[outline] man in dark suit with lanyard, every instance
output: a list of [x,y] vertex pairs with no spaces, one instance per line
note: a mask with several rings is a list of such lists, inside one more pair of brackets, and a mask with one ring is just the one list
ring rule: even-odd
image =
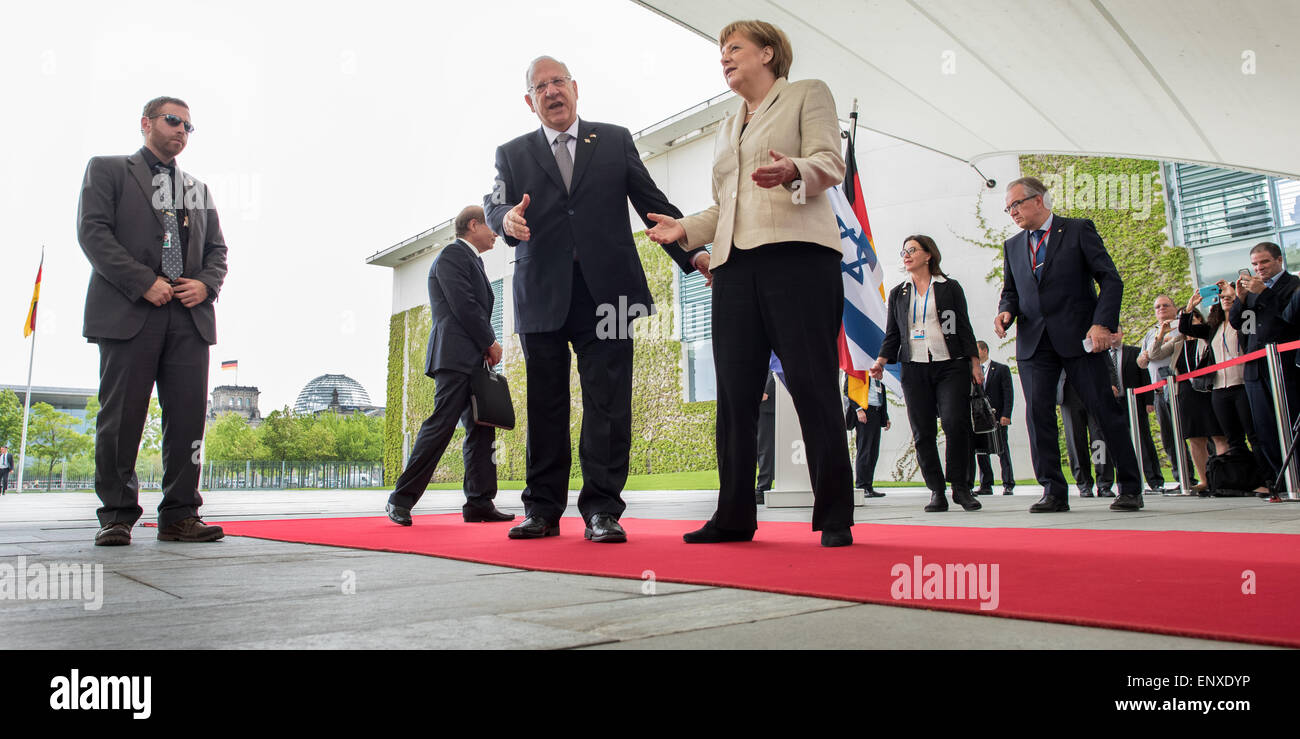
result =
[[[620,495],[627,478],[631,442],[632,320],[651,314],[653,302],[629,226],[627,200],[648,226],[648,212],[681,216],[652,181],[626,128],[580,120],[576,113],[577,85],[564,64],[550,57],[538,57],[527,68],[525,101],[543,126],[502,145],[496,150],[497,183],[484,201],[489,226],[515,248],[514,294],[516,323],[526,363],[527,382],[528,454],[527,485],[522,495],[527,519],[510,531],[510,538],[529,539],[559,535],[559,520],[567,506],[571,454],[569,424],[570,343],[577,356],[583,399],[583,416],[579,455],[584,480],[577,504],[586,524],[585,538],[597,542],[624,542],[627,536],[618,520],[626,506]],[[707,269],[705,249],[688,253],[674,245],[663,246],[685,273],[693,270],[697,257]]]
[[78,209],[78,240],[93,269],[85,303],[84,337],[100,347],[100,411],[96,419],[95,472],[96,491],[101,501],[96,545],[129,545],[132,527],[141,515],[135,466],[152,390],[156,382],[162,414],[163,499],[158,508],[158,540],[206,543],[223,537],[221,527],[204,524],[198,516],[199,448],[204,437],[210,345],[216,342],[214,302],[226,276],[226,247],[215,208],[206,186],[178,168],[175,159],[186,146],[193,127],[188,106],[177,98],[159,97],[146,104],[140,123],[145,145],[133,155],[92,157],[86,169]]
[[458,421],[464,423],[466,435],[462,451],[465,465],[463,490],[467,499],[462,511],[465,522],[495,522],[512,520],[514,516],[496,509],[493,501],[497,492],[496,466],[492,459],[496,428],[475,424],[470,404],[470,377],[485,361],[494,367],[502,358],[502,349],[490,324],[495,299],[480,256],[493,247],[497,236],[486,224],[482,207],[468,206],[459,213],[454,222],[457,239],[441,251],[430,268],[428,284],[432,323],[426,356],[426,374],[436,382],[434,410],[420,428],[404,473],[400,476],[385,508],[390,519],[399,525],[411,526],[411,510],[422,496],[450,440]]
[[1110,334],[1117,330],[1123,283],[1091,220],[1057,217],[1050,211],[1050,196],[1042,182],[1028,176],[1012,181],[1006,189],[1006,210],[1022,231],[1006,241],[1004,248],[1004,287],[993,329],[1001,339],[1014,321],[1019,321],[1016,342],[1036,477],[1044,489],[1043,497],[1030,508],[1031,512],[1068,512],[1067,485],[1061,469],[1055,412],[1056,391],[1062,369],[1088,408],[1095,409],[1105,445],[1105,459],[1115,464],[1120,494],[1109,508],[1118,511],[1136,511],[1143,507],[1137,458],[1129,439],[1122,410],[1112,392],[1103,352],[1110,347]]

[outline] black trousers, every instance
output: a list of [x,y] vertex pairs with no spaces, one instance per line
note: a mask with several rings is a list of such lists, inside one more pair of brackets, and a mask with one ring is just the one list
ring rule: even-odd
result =
[[[944,361],[903,363],[901,379],[919,467],[926,485],[933,492],[945,492],[945,480],[955,490],[969,490],[972,434],[970,410],[971,366],[969,357]],[[937,446],[938,421],[942,423],[945,436],[945,461],[940,462]]]
[[10,470],[6,469],[4,470],[0,470],[0,495],[7,491],[8,481]]
[[100,363],[99,411],[96,427],[95,464],[95,490],[103,505],[97,511],[101,526],[121,522],[133,525],[144,512],[138,504],[138,483],[135,467],[153,388],[157,386],[161,413],[163,481],[163,498],[158,508],[158,526],[164,527],[196,515],[202,501],[199,491],[199,449],[204,435],[208,384],[209,346],[199,334],[188,309],[176,298],[162,306],[152,308],[139,334],[127,340],[99,339]]
[[497,492],[496,466],[492,459],[496,428],[475,424],[471,410],[469,374],[445,369],[435,371],[435,388],[434,410],[421,426],[405,469],[399,478],[388,501],[394,505],[410,509],[417,503],[424,493],[450,441],[458,422],[464,425],[467,433],[462,448],[465,470],[463,488],[466,500],[463,510],[469,512],[490,508]]
[[[1139,401],[1138,425],[1139,429],[1138,445],[1141,452],[1141,461],[1143,477],[1151,489],[1162,490],[1165,483],[1158,456],[1151,434],[1149,418],[1144,404]],[[1114,466],[1107,461],[1099,465],[1098,480],[1098,489],[1104,491],[1111,490],[1114,478]],[[1130,431],[1127,401],[1123,398],[1119,398],[1124,415],[1125,429]],[[1093,439],[1101,438],[1099,430],[1093,430]]]
[[[1250,406],[1244,385],[1213,389],[1211,393],[1211,402],[1219,425],[1230,446],[1244,447],[1248,441],[1252,449],[1259,446],[1258,439],[1252,419]],[[1256,456],[1263,470],[1265,463],[1261,451],[1257,451]]]
[[879,455],[881,436],[883,430],[882,419],[882,412],[879,407],[869,406],[864,409],[867,421],[863,422],[854,418],[854,428],[856,449],[855,462],[855,487],[869,492],[874,490],[874,477]]
[[1055,412],[1057,387],[1062,370],[1087,409],[1095,415],[1104,446],[1102,450],[1105,460],[1116,464],[1116,475],[1120,494],[1141,495],[1142,487],[1137,458],[1130,440],[1123,411],[1118,400],[1112,393],[1106,359],[1103,355],[1091,353],[1076,357],[1060,357],[1052,347],[1047,337],[1043,336],[1035,353],[1021,363],[1021,382],[1028,406],[1027,414],[1032,458],[1036,477],[1048,496],[1064,501],[1068,492],[1061,466]]
[[756,490],[765,492],[771,489],[774,479],[775,433],[775,412],[760,412],[758,431],[758,476]]
[[[1060,410],[1067,457],[1071,472],[1080,491],[1092,491],[1094,484],[1092,453],[1092,444],[1102,438],[1095,420],[1082,405],[1072,401],[1068,401],[1060,406]],[[1103,490],[1113,486],[1113,474],[1108,475],[1104,465],[1096,464],[1096,480],[1102,483]]]
[[[619,320],[602,322],[578,262],[574,263],[570,306],[564,325],[557,331],[520,335],[526,366],[527,388],[527,481],[522,497],[526,515],[540,517],[556,525],[567,507],[572,451],[570,432],[570,344],[576,354],[583,406],[579,453],[583,482],[577,505],[585,522],[598,512],[620,517],[627,506],[620,496],[627,479],[631,441],[631,413],[633,349],[630,321]],[[755,504],[752,480],[748,492],[751,506]],[[751,458],[750,475],[755,468]]]
[[716,525],[727,530],[753,531],[757,526],[754,492],[759,408],[772,352],[781,360],[785,378],[799,421],[804,443],[802,458],[807,462],[814,498],[812,530],[843,529],[853,525],[852,472],[845,450],[844,419],[839,390],[837,341],[844,308],[839,252],[815,244],[783,243],[731,251],[728,261],[715,270],[712,292],[713,344],[718,396],[716,438],[720,485]]
[[[1264,365],[1257,370],[1258,380],[1246,379],[1244,383],[1259,447],[1265,462],[1270,485],[1278,476],[1284,455],[1276,426],[1276,415],[1272,396],[1271,383],[1266,363],[1262,360],[1256,360],[1257,364]],[[1293,364],[1291,353],[1283,353],[1282,358],[1283,375],[1286,382],[1285,393],[1291,415],[1289,423],[1293,424],[1300,410],[1300,395],[1296,387],[1296,369]]]

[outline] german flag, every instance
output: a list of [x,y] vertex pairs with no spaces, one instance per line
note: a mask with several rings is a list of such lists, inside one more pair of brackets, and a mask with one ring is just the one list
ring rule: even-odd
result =
[[237,360],[227,360],[221,362],[221,369],[224,370],[237,369]]
[[36,324],[37,308],[42,277],[43,265],[43,251],[35,282],[34,290],[29,311],[24,328],[24,338],[31,336],[36,331]]

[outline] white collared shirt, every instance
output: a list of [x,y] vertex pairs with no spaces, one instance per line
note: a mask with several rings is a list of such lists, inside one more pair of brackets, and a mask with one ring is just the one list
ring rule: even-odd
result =
[[[909,308],[909,329],[908,333],[911,349],[911,362],[945,361],[951,358],[944,340],[943,329],[933,293],[935,283],[946,282],[945,278],[939,275],[932,275],[928,289],[925,293],[918,291],[912,282],[912,295]],[[912,338],[922,326],[925,330],[925,339]]]
[[570,138],[567,144],[571,160],[576,161],[576,144],[579,125],[579,119],[575,117],[573,124],[564,132],[554,130],[544,125],[542,127],[547,139],[548,145],[554,153],[554,144],[557,137],[562,133],[568,133]]

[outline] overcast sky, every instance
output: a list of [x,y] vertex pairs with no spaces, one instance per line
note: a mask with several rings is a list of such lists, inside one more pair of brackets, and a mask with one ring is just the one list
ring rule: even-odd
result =
[[579,116],[624,125],[636,131],[725,90],[714,44],[625,0],[597,0],[583,4],[505,0],[488,3],[371,1],[363,3],[311,2],[83,2],[7,5],[0,26],[0,70],[6,113],[0,120],[0,303],[0,384],[26,384],[29,341],[21,336],[42,245],[46,251],[33,382],[38,385],[98,387],[98,351],[81,337],[85,290],[91,270],[75,239],[77,198],[86,162],[92,155],[127,154],[140,148],[139,117],[144,101],[162,94],[187,100],[196,128],[179,166],[211,185],[228,246],[229,273],[217,305],[218,341],[211,354],[210,386],[235,383],[234,373],[219,370],[221,360],[239,360],[239,384],[259,386],[263,414],[293,402],[304,383],[322,373],[344,373],[360,381],[376,404],[385,404],[387,329],[391,306],[391,269],[364,265],[365,258],[447,219],[491,189],[495,146],[539,125],[524,103],[523,76],[528,60],[545,53],[567,62],[579,86]]

